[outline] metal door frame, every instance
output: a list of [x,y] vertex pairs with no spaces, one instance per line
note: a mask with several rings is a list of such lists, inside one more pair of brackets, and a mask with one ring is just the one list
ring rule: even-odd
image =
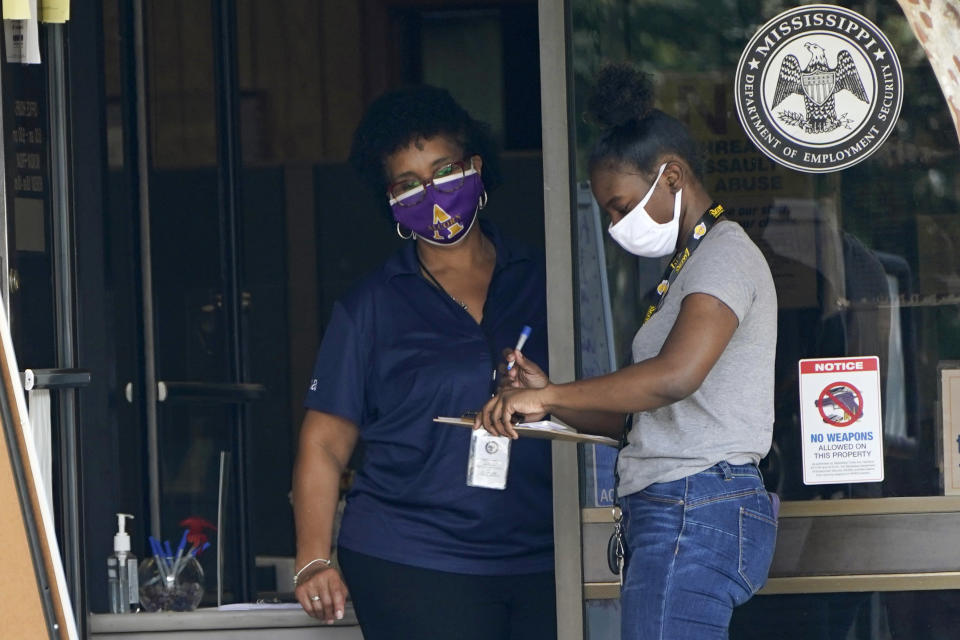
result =
[[[540,44],[545,247],[547,266],[547,294],[548,342],[551,377],[558,382],[573,381],[576,372],[573,237],[572,211],[574,179],[571,152],[571,111],[568,99],[569,69],[568,33],[569,27],[568,8],[566,0],[538,0]],[[552,447],[555,568],[558,640],[582,640],[584,631],[584,602],[580,519],[578,454],[577,447],[555,442]]]
[[[54,329],[56,341],[55,362],[43,363],[55,369],[74,369],[77,365],[77,326],[75,296],[76,288],[76,271],[74,246],[72,185],[67,50],[64,24],[39,24],[42,62],[45,79],[48,170],[50,212],[44,216],[51,221],[50,246],[53,296]],[[82,517],[78,436],[78,410],[76,392],[71,386],[59,390],[54,423],[60,438],[60,446],[54,457],[59,460],[58,499],[51,507],[60,506],[56,521],[65,577],[72,601],[78,627],[83,631],[86,597],[82,555]],[[10,246],[8,196],[5,135],[0,137],[0,269],[0,295],[4,313],[10,314],[10,257],[14,248]],[[0,75],[0,98],[7,92],[2,82],[7,73],[5,68]],[[0,107],[0,128],[3,132],[3,111]],[[4,54],[2,64],[7,64]]]

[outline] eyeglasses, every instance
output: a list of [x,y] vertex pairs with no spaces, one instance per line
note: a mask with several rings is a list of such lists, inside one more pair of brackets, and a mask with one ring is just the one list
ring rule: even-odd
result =
[[411,178],[397,182],[389,186],[390,204],[398,204],[405,207],[417,205],[425,199],[427,185],[431,185],[440,192],[449,193],[456,191],[463,186],[466,171],[472,170],[472,165],[462,161],[455,161],[436,169],[430,180],[422,181],[417,178]]

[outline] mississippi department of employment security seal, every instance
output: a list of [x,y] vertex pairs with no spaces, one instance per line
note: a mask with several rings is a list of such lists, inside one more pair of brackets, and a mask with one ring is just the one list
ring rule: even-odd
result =
[[748,136],[762,152],[780,164],[804,172],[823,173],[841,170],[862,161],[875,152],[892,131],[899,115],[903,96],[902,72],[898,58],[888,39],[872,22],[855,12],[834,5],[806,5],[789,10],[772,19],[755,34],[744,51],[737,68],[735,94],[738,116]]

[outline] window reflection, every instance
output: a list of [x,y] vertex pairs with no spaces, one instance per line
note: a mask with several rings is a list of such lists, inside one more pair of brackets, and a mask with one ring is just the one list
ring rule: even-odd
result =
[[[893,42],[903,65],[908,103],[891,138],[869,159],[842,172],[825,175],[802,174],[771,162],[747,141],[737,118],[732,95],[733,74],[743,46],[761,22],[789,6],[777,1],[715,3],[709,12],[694,12],[653,0],[602,5],[586,0],[572,2],[573,27],[574,109],[580,115],[593,76],[605,60],[630,59],[655,76],[661,109],[680,118],[704,147],[707,189],[748,232],[767,257],[776,282],[779,301],[774,447],[764,466],[767,483],[787,500],[934,495],[942,493],[937,416],[938,362],[957,359],[960,352],[960,253],[960,162],[954,128],[941,90],[899,7],[865,3],[840,3],[874,20]],[[801,358],[870,355],[880,357],[886,480],[882,483],[806,486],[802,482],[797,362]],[[578,218],[581,375],[596,375],[598,363],[622,364],[639,321],[638,304],[663,270],[658,262],[631,258],[612,245],[606,233],[607,221],[581,201]],[[612,473],[612,456],[588,450],[584,472],[585,506],[604,505],[605,474]],[[591,122],[577,117],[577,178],[586,180],[586,156],[596,136]],[[610,303],[601,320],[584,290],[601,283],[598,264],[605,264]],[[605,349],[603,359],[592,352]]]

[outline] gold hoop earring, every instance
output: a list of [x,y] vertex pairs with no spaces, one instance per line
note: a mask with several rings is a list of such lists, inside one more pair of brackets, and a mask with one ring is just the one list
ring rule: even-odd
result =
[[413,232],[408,229],[408,235],[405,236],[401,231],[401,227],[399,221],[396,224],[396,232],[399,237],[403,240],[410,240],[413,236]]

